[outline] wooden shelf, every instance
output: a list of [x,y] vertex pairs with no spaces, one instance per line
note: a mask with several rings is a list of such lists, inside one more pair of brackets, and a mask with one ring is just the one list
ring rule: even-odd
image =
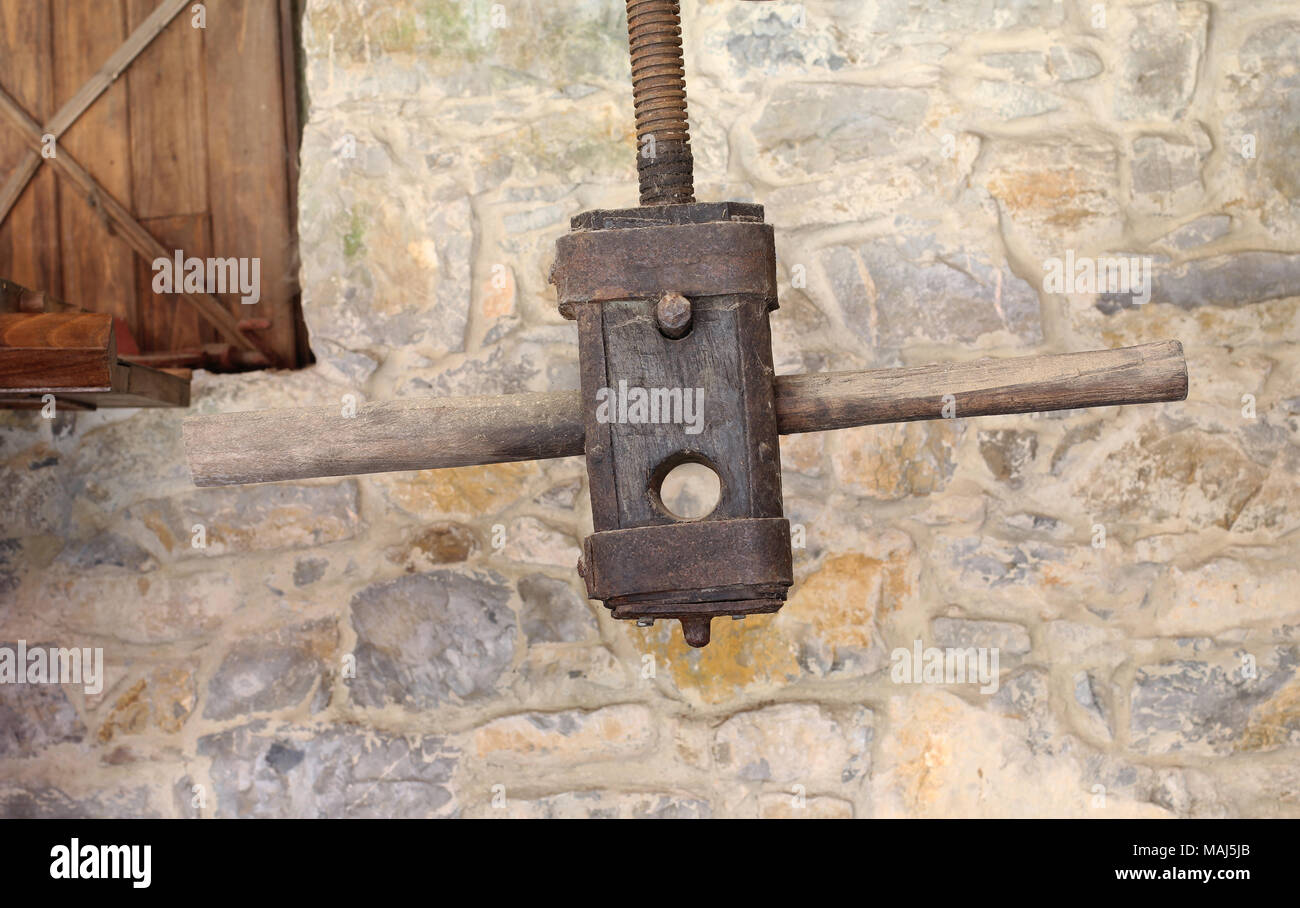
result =
[[93,409],[101,407],[186,407],[189,403],[190,375],[188,370],[161,370],[127,362],[118,357],[113,317],[104,313],[61,312],[53,313],[0,313],[0,409],[39,409],[44,396],[53,394],[57,402],[75,409]]

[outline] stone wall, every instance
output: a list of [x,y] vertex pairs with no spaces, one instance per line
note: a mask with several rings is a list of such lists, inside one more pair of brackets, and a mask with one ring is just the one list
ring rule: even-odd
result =
[[[1089,349],[1179,338],[1192,380],[1186,403],[876,427],[783,439],[786,511],[799,533],[792,598],[780,615],[716,623],[711,647],[688,651],[677,627],[618,624],[583,596],[573,567],[591,516],[580,459],[205,491],[190,486],[175,411],[0,415],[0,640],[104,648],[105,686],[0,685],[0,804],[7,815],[316,816],[609,816],[1300,815],[1300,389],[1300,11],[1292,1],[1173,2],[830,0],[684,0],[699,197],[761,201],[776,228],[783,299],[772,320],[778,372],[857,368]],[[203,413],[437,395],[576,388],[576,330],[558,316],[547,278],[555,241],[578,211],[635,202],[635,170],[622,2],[309,0],[304,23],[310,115],[302,151],[301,244],[305,312],[318,364],[295,374],[197,375],[194,410]],[[1045,263],[1063,256],[1150,255],[1151,297],[1044,291]],[[987,685],[903,675],[898,651],[919,647],[996,649],[999,674]]]

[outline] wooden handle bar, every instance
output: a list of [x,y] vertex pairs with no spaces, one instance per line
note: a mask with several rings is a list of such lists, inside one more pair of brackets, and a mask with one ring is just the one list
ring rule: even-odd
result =
[[[577,390],[489,397],[399,400],[358,406],[354,416],[345,416],[342,408],[290,409],[190,417],[184,424],[185,445],[194,482],[201,487],[395,471],[418,470],[582,455],[584,436],[581,398]],[[776,377],[775,397],[780,433],[787,434],[954,416],[958,418],[1186,399],[1188,382],[1182,347],[1176,340],[1119,349],[854,372],[800,374]]]

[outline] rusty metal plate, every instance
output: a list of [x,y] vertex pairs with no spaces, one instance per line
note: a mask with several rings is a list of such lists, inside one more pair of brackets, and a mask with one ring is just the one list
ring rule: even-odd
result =
[[[613,530],[593,534],[585,541],[587,585],[590,597],[603,600],[643,597],[683,601],[723,601],[729,598],[784,598],[784,590],[793,583],[789,522],[784,518],[753,518],[729,520],[709,520]],[[750,595],[737,596],[743,588],[750,588]],[[752,593],[761,587],[763,596]]]

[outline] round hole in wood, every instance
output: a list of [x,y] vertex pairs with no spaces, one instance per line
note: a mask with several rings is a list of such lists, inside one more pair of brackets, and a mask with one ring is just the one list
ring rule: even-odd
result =
[[678,520],[697,520],[709,516],[717,507],[721,498],[721,479],[709,464],[693,459],[671,466],[657,483],[657,497],[665,512]]

